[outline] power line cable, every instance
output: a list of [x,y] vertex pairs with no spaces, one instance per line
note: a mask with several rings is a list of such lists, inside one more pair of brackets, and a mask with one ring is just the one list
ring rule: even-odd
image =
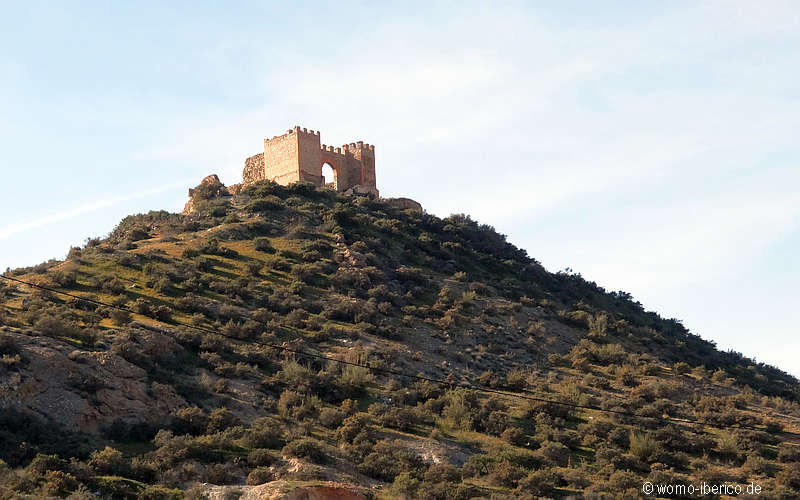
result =
[[[765,430],[754,426],[738,425],[724,425],[711,422],[665,416],[656,417],[619,410],[603,408],[596,405],[584,405],[513,392],[509,392],[464,382],[453,382],[443,379],[436,378],[373,366],[368,363],[358,363],[323,355],[257,340],[250,340],[246,342],[310,358],[324,360],[367,369],[374,372],[404,377],[451,387],[462,388],[490,394],[494,394],[537,402],[559,405],[575,409],[588,410],[636,418],[667,422],[707,426],[725,430],[736,429],[759,431]],[[88,298],[82,296],[43,285],[0,274],[0,278],[35,288],[70,297],[100,306],[107,307],[146,317],[159,323],[171,326],[170,323],[141,314],[126,307]],[[198,331],[218,335],[236,341],[242,342],[242,340],[209,328],[174,320],[175,324]],[[245,315],[241,315],[239,319],[248,319],[261,323]],[[781,431],[785,434],[794,435],[800,435],[800,433]]]

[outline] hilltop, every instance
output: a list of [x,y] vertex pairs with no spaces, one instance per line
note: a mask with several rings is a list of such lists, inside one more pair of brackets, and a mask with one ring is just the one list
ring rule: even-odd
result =
[[239,495],[245,498],[288,498],[291,491],[314,498],[526,498],[584,493],[607,498],[636,497],[643,483],[758,482],[766,499],[800,496],[800,405],[800,382],[787,373],[734,352],[723,352],[676,321],[648,311],[625,292],[606,290],[574,273],[552,273],[493,229],[462,214],[441,218],[399,204],[300,183],[284,186],[265,180],[231,191],[206,181],[193,190],[185,215],[160,211],[126,217],[109,235],[71,249],[67,258],[5,273],[18,281],[0,280],[1,364],[0,497],[53,495],[91,498],[89,490],[110,497],[170,498]]

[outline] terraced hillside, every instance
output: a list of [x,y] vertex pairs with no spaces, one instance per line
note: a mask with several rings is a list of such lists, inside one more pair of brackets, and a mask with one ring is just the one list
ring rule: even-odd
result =
[[126,217],[110,235],[70,250],[68,259],[6,272],[0,283],[0,498],[56,496],[75,498],[338,498],[506,499],[583,494],[595,498],[637,498],[643,484],[757,483],[764,489],[759,498],[796,498],[800,493],[800,383],[790,375],[732,352],[722,352],[672,319],[661,318],[622,292],[609,292],[573,273],[551,273],[492,229],[460,214],[445,218],[392,207],[367,197],[348,197],[302,184],[284,187],[265,181],[230,197],[197,189],[193,216],[156,212]]

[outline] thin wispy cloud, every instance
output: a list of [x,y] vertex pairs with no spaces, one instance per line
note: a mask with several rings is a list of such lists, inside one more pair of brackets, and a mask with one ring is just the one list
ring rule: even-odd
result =
[[142,191],[115,196],[64,209],[53,208],[53,213],[36,218],[0,227],[0,240],[10,238],[24,232],[43,228],[83,216],[102,209],[111,207],[129,201],[147,198],[169,191],[187,186],[191,182],[190,178]]

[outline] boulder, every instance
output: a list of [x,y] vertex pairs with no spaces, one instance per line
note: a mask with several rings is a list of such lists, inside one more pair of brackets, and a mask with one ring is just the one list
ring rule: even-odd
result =
[[410,210],[421,213],[424,211],[420,203],[412,199],[408,198],[385,198],[382,200],[391,206],[397,208],[404,210]]
[[199,185],[194,188],[190,188],[188,192],[189,199],[184,208],[182,215],[189,215],[195,212],[197,200],[207,200],[227,196],[231,196],[231,194],[224,184],[220,180],[216,174],[211,174],[203,179]]

